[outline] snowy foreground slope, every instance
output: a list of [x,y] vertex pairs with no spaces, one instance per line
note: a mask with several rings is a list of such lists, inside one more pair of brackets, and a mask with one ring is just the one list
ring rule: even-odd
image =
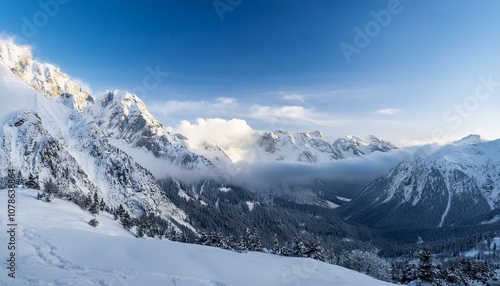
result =
[[[173,242],[165,240],[148,240],[135,238],[110,217],[103,214],[99,215],[100,226],[96,229],[86,223],[94,216],[71,203],[59,199],[49,204],[35,199],[36,191],[23,189],[18,189],[17,196],[17,279],[7,277],[6,262],[7,255],[6,232],[2,230],[0,237],[0,257],[3,262],[0,272],[0,285],[202,285],[271,285],[275,286],[280,285],[393,285],[344,268],[319,262],[309,259],[283,257],[267,254],[250,252],[243,254],[210,247]],[[7,196],[5,190],[0,190],[0,209],[5,210]],[[2,227],[6,227],[6,213],[0,217]]]

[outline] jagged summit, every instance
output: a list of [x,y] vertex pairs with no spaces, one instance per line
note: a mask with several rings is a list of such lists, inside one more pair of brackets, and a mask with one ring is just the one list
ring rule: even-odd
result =
[[393,149],[397,149],[397,147],[386,141],[378,139],[376,136],[370,135],[365,139],[358,136],[348,135],[342,138],[339,138],[333,142],[333,146],[334,152],[337,158],[340,159],[353,157],[365,155],[378,151],[383,152],[387,152]]
[[[238,162],[242,161],[251,162],[267,162],[280,161],[287,162],[320,163],[329,162],[335,160],[361,156],[370,154],[374,152],[387,152],[398,147],[379,139],[374,136],[370,136],[366,139],[356,136],[347,136],[336,140],[331,144],[328,139],[321,131],[301,132],[293,132],[282,130],[277,130],[270,132],[262,132],[258,133],[249,145],[241,146],[217,146],[210,142],[206,142],[203,147],[203,155],[215,163],[219,162],[221,157],[228,157],[233,162]],[[207,143],[212,147],[207,148]]]
[[86,110],[92,119],[93,117],[100,126],[107,129],[108,133],[112,134],[121,139],[133,139],[130,137],[136,135],[138,130],[143,130],[145,136],[149,136],[156,135],[160,136],[167,133],[161,123],[151,115],[143,101],[135,95],[125,91],[113,90],[115,91],[109,91],[103,96],[96,99],[95,104]]
[[88,92],[83,90],[77,83],[71,80],[67,74],[62,73],[59,68],[47,63],[41,63],[33,59],[30,47],[26,46],[19,46],[14,44],[12,40],[6,40],[0,39],[0,62],[36,90],[54,100],[62,103],[72,108],[82,111],[93,99]]
[[476,143],[487,142],[479,135],[475,134],[471,134],[459,140],[452,142],[451,145],[457,145],[455,146],[463,145],[478,144]]
[[191,169],[196,168],[204,168],[213,166],[212,163],[205,158],[190,151],[185,137],[181,135],[173,135],[166,131],[162,123],[151,115],[144,102],[135,95],[125,91],[113,90],[115,91],[109,91],[103,96],[98,98],[93,105],[84,112],[88,120],[95,121],[104,133],[109,137],[123,141],[135,148],[143,148],[150,152],[156,157],[165,159],[183,168]]
[[162,123],[152,116],[144,102],[132,93],[117,90],[109,91],[103,96],[95,100],[89,93],[85,91],[58,68],[50,64],[39,62],[33,59],[30,47],[15,45],[12,40],[0,40],[0,63],[37,91],[53,101],[64,105],[81,113],[83,117],[74,114],[73,119],[84,120],[88,122],[95,122],[106,136],[123,141],[133,148],[143,148],[150,152],[156,157],[165,159],[182,168],[190,169],[212,167],[212,163],[205,158],[190,151],[186,142],[186,138],[181,135],[171,135],[165,129]]

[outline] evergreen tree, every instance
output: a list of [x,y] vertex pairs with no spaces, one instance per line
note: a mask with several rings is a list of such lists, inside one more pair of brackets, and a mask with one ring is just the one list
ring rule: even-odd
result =
[[[156,238],[161,236],[160,230],[157,224],[153,223],[152,223],[147,233],[148,236],[152,238]],[[177,236],[174,241],[178,241],[179,240],[178,236]]]
[[274,234],[273,239],[273,244],[272,253],[274,254],[281,255],[282,253],[282,248],[280,244],[276,234]]
[[94,218],[89,221],[89,225],[93,226],[94,228],[98,228],[97,227],[99,224],[98,220]]
[[16,185],[24,185],[24,179],[23,179],[21,171],[19,170],[16,177]]
[[101,211],[107,211],[107,207],[105,203],[103,198],[102,197],[99,203],[99,207]]
[[208,236],[208,238],[207,245],[220,248],[222,247],[222,236],[219,232],[211,231]]
[[122,225],[126,230],[130,230],[133,226],[133,222],[132,219],[128,213],[129,212],[125,212],[122,216],[121,219]]
[[177,241],[179,240],[179,236],[176,230],[172,227],[169,233],[169,239],[172,241]]
[[143,228],[139,225],[137,228],[137,232],[136,237],[140,238],[144,237],[145,234]]
[[51,177],[48,182],[47,180],[44,184],[44,191],[46,195],[46,201],[49,202],[59,193],[59,188],[53,181]]
[[418,256],[419,257],[419,261],[417,277],[424,281],[432,282],[433,276],[432,253],[431,255],[430,249],[427,245],[425,247],[421,249]]
[[240,236],[238,248],[239,252],[246,252],[248,251],[247,242],[245,236]]
[[207,236],[204,232],[200,232],[199,234],[198,232],[195,243],[201,245],[206,245],[208,240]]
[[402,275],[401,282],[405,284],[409,283],[412,281],[416,279],[416,275],[415,271],[416,267],[413,263],[411,263],[408,257],[406,257],[403,262],[402,267]]
[[290,256],[291,252],[290,246],[288,242],[284,242],[286,243],[282,246],[281,250],[281,254],[284,256]]
[[245,252],[250,250],[251,252],[252,248],[252,233],[250,229],[248,228],[246,228],[246,230],[241,242],[241,249],[244,249]]
[[83,202],[83,208],[87,210],[89,210],[92,205],[92,197],[91,193],[88,193],[84,201]]
[[392,262],[391,267],[392,270],[391,275],[392,281],[397,282],[402,282],[403,275],[402,271],[401,264],[394,262]]
[[151,222],[151,218],[150,218],[145,215],[142,215],[137,221],[137,227],[142,230],[142,232],[150,237],[154,237],[156,235],[153,233],[151,233],[153,226]]
[[304,257],[305,249],[305,247],[302,238],[297,234],[295,234],[293,241],[292,248],[291,250],[293,255],[296,256],[300,257]]
[[114,215],[114,219],[116,220],[121,219],[121,217],[125,214],[125,210],[123,206],[120,204],[118,208],[115,210]]
[[318,237],[316,237],[308,240],[304,245],[304,257],[308,257],[322,261],[325,261],[325,258],[323,254],[323,248],[320,241]]
[[97,192],[95,192],[93,197],[93,201],[89,209],[89,210],[92,214],[96,215],[98,214],[100,210],[99,199]]
[[262,247],[260,239],[260,235],[258,231],[254,228],[252,232],[250,234],[249,241],[248,250],[253,251],[262,251]]
[[34,176],[34,175],[30,173],[28,181],[26,182],[26,186],[31,189],[38,190],[40,189],[40,186],[38,180],[38,176]]
[[227,242],[227,249],[230,250],[234,251],[238,251],[238,243],[236,237],[233,235],[229,235]]

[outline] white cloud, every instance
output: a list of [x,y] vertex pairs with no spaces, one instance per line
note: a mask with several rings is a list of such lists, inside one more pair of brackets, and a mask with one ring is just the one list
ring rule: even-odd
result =
[[298,101],[303,102],[305,101],[304,96],[303,96],[299,94],[284,94],[281,99],[293,101]]
[[289,121],[295,123],[310,123],[321,126],[329,126],[336,125],[340,123],[340,121],[330,119],[329,115],[319,112],[312,108],[306,108],[302,106],[284,106],[274,107],[268,106],[254,105],[249,108],[248,116],[255,119],[272,122],[279,121]]
[[237,104],[237,100],[233,98],[222,97],[218,97],[220,98],[217,98],[217,102],[223,105],[233,105]]
[[264,94],[276,95],[280,96],[282,100],[293,101],[305,102],[305,97],[302,95],[298,93],[293,92],[291,93],[283,91],[275,91],[271,92],[267,92]]
[[218,118],[212,118],[206,119],[198,118],[194,124],[187,121],[183,121],[176,127],[171,129],[172,132],[179,133],[186,136],[191,147],[198,148],[206,141],[217,145],[223,148],[232,147],[237,147],[244,148],[253,142],[254,137],[259,132],[254,130],[247,124],[246,120],[236,119],[227,120]]
[[402,111],[401,109],[390,108],[386,108],[384,109],[380,109],[374,112],[377,114],[382,115],[393,115]]
[[290,191],[297,187],[309,187],[311,180],[354,180],[368,182],[382,175],[402,161],[412,156],[414,151],[403,149],[397,149],[386,152],[375,152],[369,155],[324,163],[314,164],[299,163],[277,162],[242,163],[238,164],[238,172],[233,174],[232,180],[237,183],[248,187],[255,190],[266,190],[278,186],[286,186],[287,191]]

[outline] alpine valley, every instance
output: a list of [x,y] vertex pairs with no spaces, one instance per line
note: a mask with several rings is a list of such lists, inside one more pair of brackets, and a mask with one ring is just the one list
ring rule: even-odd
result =
[[[0,94],[2,105],[0,112],[0,189],[8,189],[8,171],[15,170],[18,193],[19,220],[24,224],[18,235],[20,252],[18,282],[22,285],[74,285],[83,279],[91,285],[195,285],[299,285],[301,280],[305,285],[390,285],[394,283],[408,283],[416,278],[416,256],[424,245],[435,257],[435,283],[441,285],[498,285],[498,231],[500,227],[500,140],[487,141],[474,134],[444,146],[431,145],[408,148],[399,148],[372,135],[364,137],[349,135],[331,141],[320,132],[253,131],[244,145],[220,146],[208,140],[198,144],[182,134],[175,134],[151,114],[146,105],[139,97],[126,91],[110,90],[103,94],[91,94],[54,65],[35,61],[29,47],[16,45],[12,40],[0,40]],[[78,251],[78,244],[102,254],[107,262],[117,264],[115,268],[93,261]],[[159,267],[162,259],[151,260],[142,252],[154,254],[157,250],[168,262],[164,268]],[[247,272],[244,278],[231,274],[238,266]],[[107,249],[100,244],[116,245]],[[143,267],[135,271],[136,263]]]

